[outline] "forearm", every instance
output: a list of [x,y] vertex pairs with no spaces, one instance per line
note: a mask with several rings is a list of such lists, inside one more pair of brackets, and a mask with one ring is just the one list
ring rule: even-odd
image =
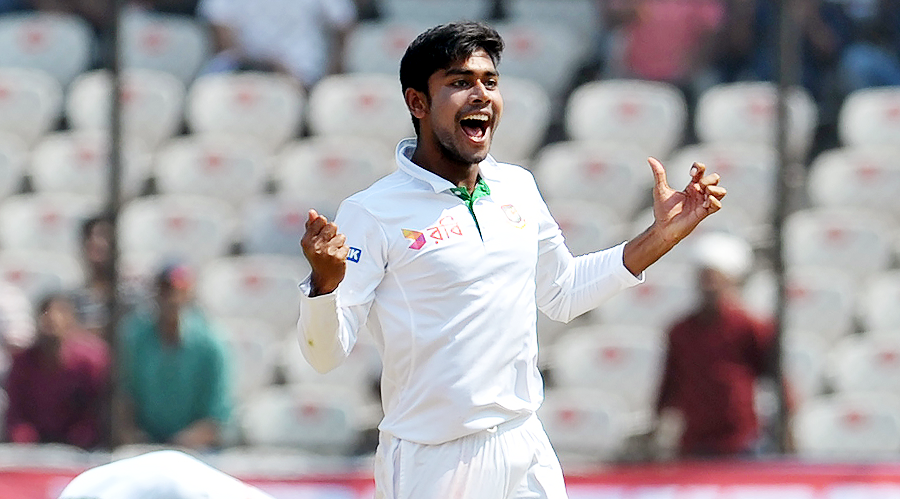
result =
[[634,275],[638,275],[658,260],[675,246],[684,237],[680,238],[666,233],[655,224],[625,244],[623,252],[623,261],[626,268]]

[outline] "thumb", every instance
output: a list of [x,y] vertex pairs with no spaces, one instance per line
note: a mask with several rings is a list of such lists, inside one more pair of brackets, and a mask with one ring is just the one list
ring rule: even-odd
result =
[[308,225],[316,219],[317,219],[319,215],[316,210],[312,209],[311,208],[308,212],[308,216],[307,225]]
[[649,157],[648,162],[651,168],[654,178],[655,187],[653,188],[657,191],[665,190],[669,188],[665,168],[657,158]]

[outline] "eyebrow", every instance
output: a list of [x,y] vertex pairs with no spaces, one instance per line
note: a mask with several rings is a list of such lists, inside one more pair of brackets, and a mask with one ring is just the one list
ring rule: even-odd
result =
[[[444,71],[447,76],[460,76],[458,75],[467,76],[476,75],[476,72],[472,70],[456,68],[451,68]],[[500,74],[496,71],[486,71],[483,75],[490,77],[496,77]]]

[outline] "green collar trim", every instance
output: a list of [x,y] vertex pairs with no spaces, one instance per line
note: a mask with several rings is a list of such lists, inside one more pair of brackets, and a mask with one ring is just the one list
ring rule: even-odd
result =
[[450,188],[450,191],[465,202],[472,217],[475,222],[481,238],[483,239],[480,226],[474,211],[474,205],[478,198],[490,195],[490,190],[484,179],[480,177],[471,195],[466,188],[462,186]]

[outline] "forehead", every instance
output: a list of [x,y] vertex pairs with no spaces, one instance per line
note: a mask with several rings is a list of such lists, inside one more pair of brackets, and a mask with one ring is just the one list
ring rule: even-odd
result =
[[469,72],[498,74],[493,61],[487,52],[483,48],[478,48],[470,55],[466,57],[458,59],[450,63],[448,67],[438,71],[438,75],[458,74],[460,72]]

